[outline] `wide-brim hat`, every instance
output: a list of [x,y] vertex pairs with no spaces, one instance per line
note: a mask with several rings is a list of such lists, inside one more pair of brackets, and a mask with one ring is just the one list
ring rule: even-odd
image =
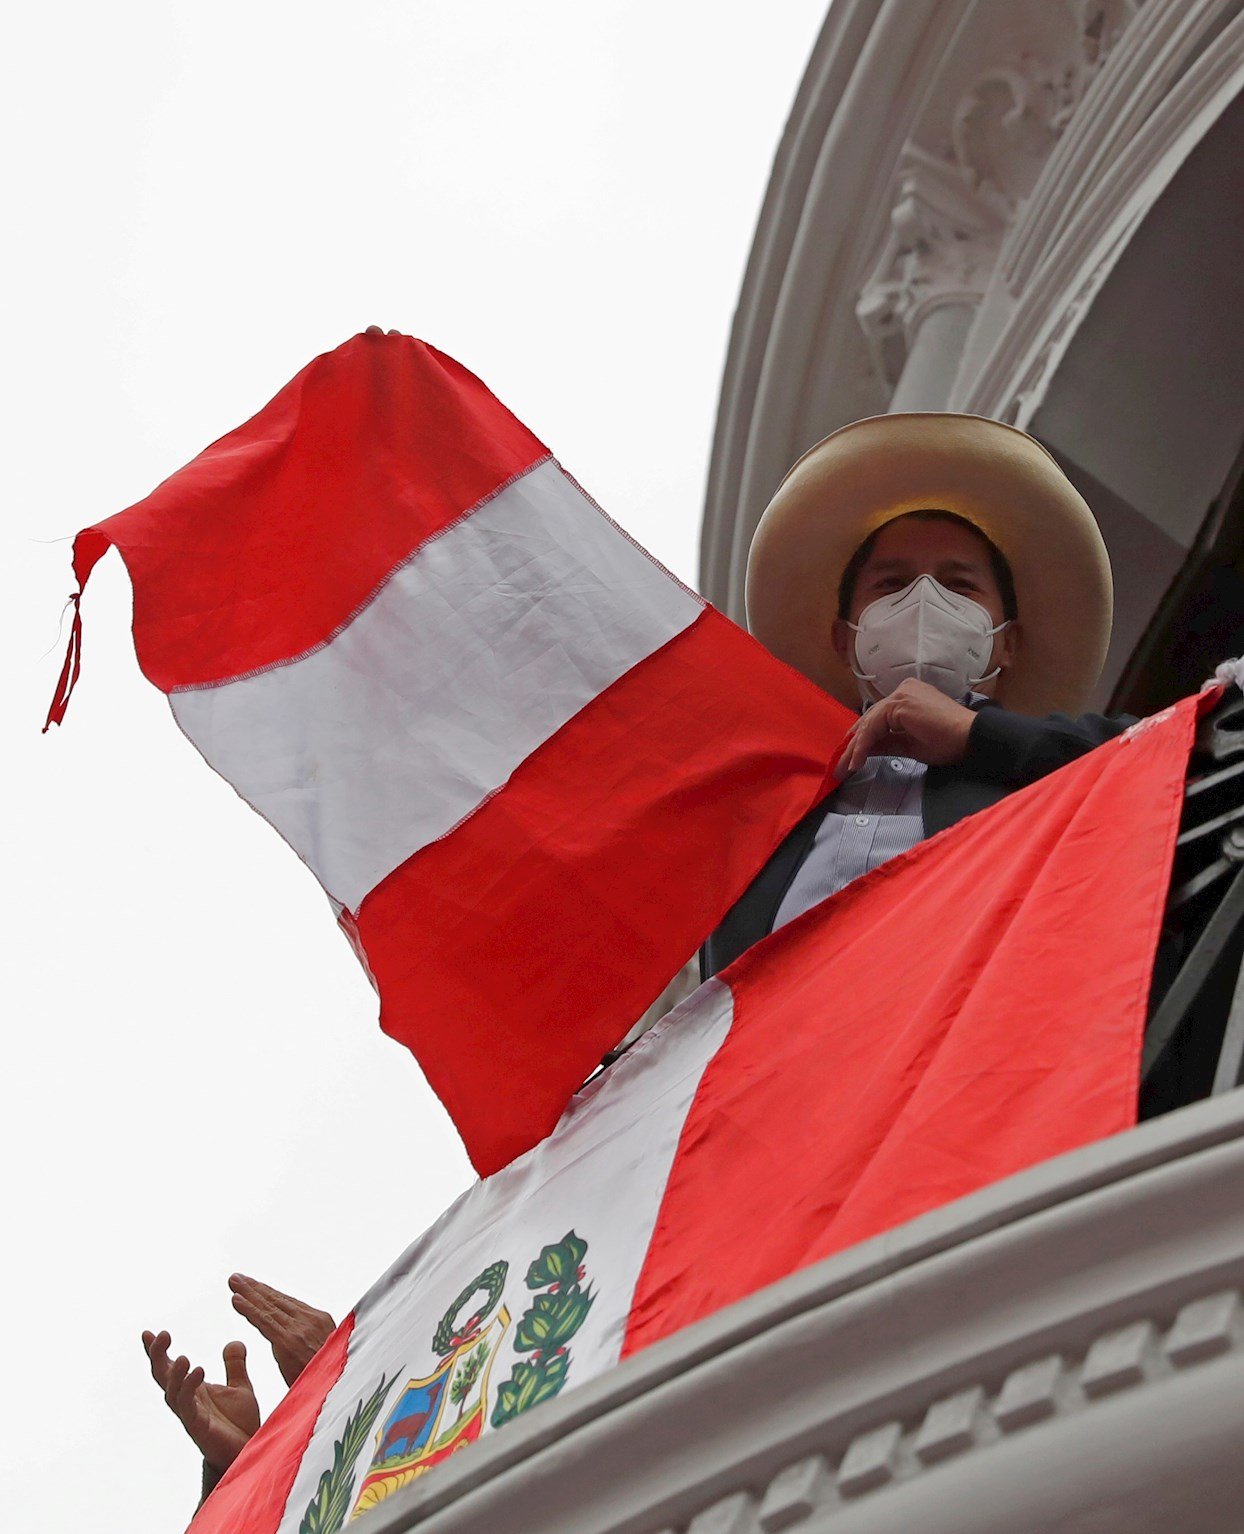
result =
[[858,684],[834,650],[832,635],[841,578],[851,556],[867,536],[906,512],[927,508],[951,511],[973,523],[1002,551],[1013,571],[1022,634],[1014,662],[999,678],[994,695],[1002,705],[1027,714],[1083,711],[1103,668],[1112,624],[1113,590],[1108,554],[1091,510],[1046,448],[1022,430],[985,417],[954,413],[914,412],[864,418],[834,432],[803,455],[786,475],[759,522],[750,550],[746,584],[747,625],[765,647],[850,707],[859,706]]

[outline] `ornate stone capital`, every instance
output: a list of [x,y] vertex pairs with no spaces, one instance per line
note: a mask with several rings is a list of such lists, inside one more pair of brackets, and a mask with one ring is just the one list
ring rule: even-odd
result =
[[873,271],[861,290],[855,309],[871,348],[878,373],[891,387],[896,383],[922,318],[939,304],[979,301],[994,266],[1004,221],[996,210],[966,187],[959,171],[910,144],[904,154],[887,234]]

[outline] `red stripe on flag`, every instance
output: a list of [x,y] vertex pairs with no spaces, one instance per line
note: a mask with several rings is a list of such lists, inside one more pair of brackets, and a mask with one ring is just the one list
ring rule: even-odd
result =
[[449,835],[410,858],[362,902],[356,928],[381,997],[381,1027],[412,1050],[457,1125],[477,1170],[487,1175],[551,1132],[569,1098],[742,892],[774,845],[825,791],[852,714],[772,657],[726,618],[708,608],[695,623],[604,691],[523,763],[500,791]]
[[344,1369],[355,1318],[352,1312],[337,1327],[221,1480],[191,1522],[186,1534],[276,1534],[294,1481],[326,1397]]
[[314,360],[249,421],[213,444],[139,503],[89,529],[120,549],[134,584],[134,637],[140,667],[162,691],[230,679],[296,657],[328,639],[413,550],[548,453],[541,443],[465,367],[408,335],[363,335]]
[[1140,1045],[1197,704],[1190,698],[1163,721],[1153,721],[886,864],[753,948],[723,974],[736,1000],[732,1030],[706,1070],[688,1117],[636,1293],[623,1351],[626,1355],[806,1265],[1047,1158],[1129,1127],[1135,1120]]

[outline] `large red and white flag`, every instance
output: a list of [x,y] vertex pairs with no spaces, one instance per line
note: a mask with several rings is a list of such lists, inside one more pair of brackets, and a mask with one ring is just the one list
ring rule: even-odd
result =
[[[109,544],[119,549],[134,583],[134,641],[143,673],[168,695],[178,723],[208,761],[280,832],[321,882],[381,997],[381,1027],[414,1051],[482,1173],[497,1169],[550,1132],[574,1090],[679,970],[793,824],[827,789],[850,715],[683,586],[623,533],[480,381],[451,359],[411,337],[367,332],[314,361],[252,419],[211,446],[141,502],[78,535],[73,557],[80,588]],[[49,723],[60,721],[81,663],[78,613]],[[523,1083],[522,1091],[496,1092],[497,1079]]]
[[642,1348],[795,1270],[1041,1160],[1131,1126],[1135,1117],[1140,1043],[1197,705],[1191,699],[1037,784],[883,865],[770,937],[700,989],[574,1099],[551,1137],[495,1175],[476,1184],[368,1291],[199,1511],[191,1534],[332,1534],[476,1439]]

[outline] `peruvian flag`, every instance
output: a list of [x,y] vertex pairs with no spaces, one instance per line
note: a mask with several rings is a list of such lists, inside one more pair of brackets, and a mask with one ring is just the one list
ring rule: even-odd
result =
[[1135,1115],[1140,1042],[1198,701],[1192,699],[863,877],[767,939],[692,996],[575,1097],[549,1139],[469,1190],[365,1295],[204,1504],[191,1534],[327,1534],[398,1493],[456,1451],[642,1348],[798,1269],[1041,1160],[1130,1127]]
[[[533,435],[468,371],[424,342],[371,331],[314,360],[255,417],[214,444],[138,504],[78,534],[73,555],[79,590],[109,544],[119,549],[132,578],[137,659],[201,754],[288,842],[320,881],[380,996],[382,1028],[414,1052],[481,1172],[495,1171],[551,1131],[571,1095],[694,952],[788,830],[826,791],[851,716],[671,576],[602,512]],[[79,613],[49,722],[60,722],[81,664],[81,621]]]

